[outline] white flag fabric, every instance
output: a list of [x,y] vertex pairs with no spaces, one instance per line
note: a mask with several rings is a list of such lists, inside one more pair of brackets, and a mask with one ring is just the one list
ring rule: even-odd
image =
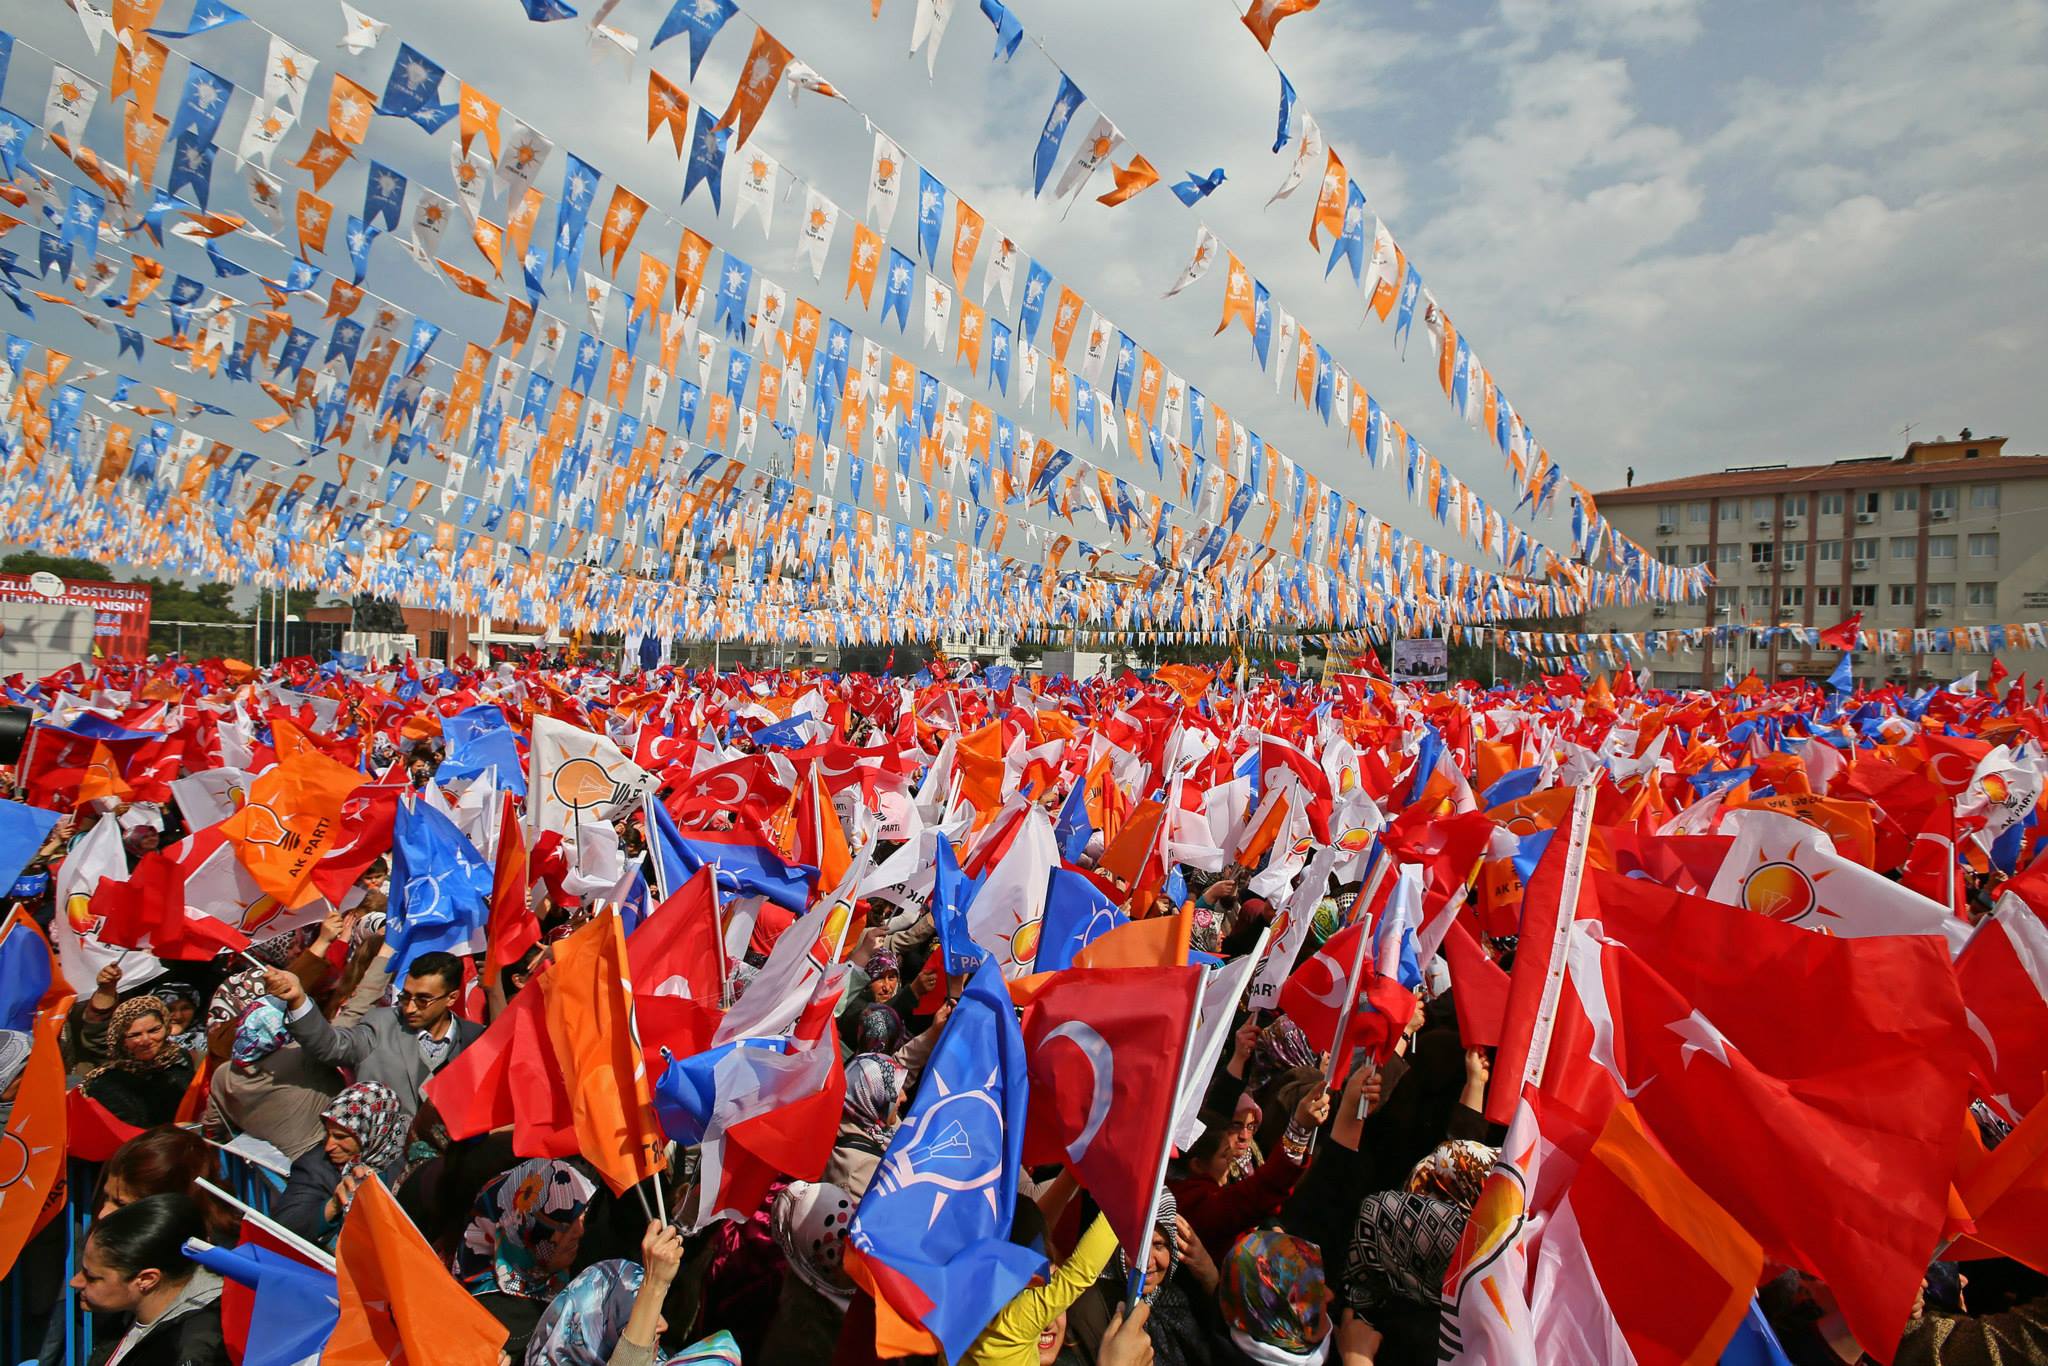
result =
[[625,756],[611,740],[544,714],[534,718],[529,766],[529,800],[533,835],[552,830],[573,840],[578,824],[605,823],[629,810],[655,781],[653,776]]
[[876,130],[866,211],[866,217],[885,238],[895,215],[903,180],[905,162],[901,149],[885,135]]
[[1728,813],[1721,824],[1724,833],[1734,826],[1736,838],[1707,893],[1709,899],[1743,907],[1786,924],[1843,937],[1868,937],[1898,934],[1939,934],[1946,939],[1952,956],[1961,952],[1972,928],[1947,908],[1837,853],[1826,833],[1791,816],[1769,811],[1743,810]]
[[63,977],[75,992],[84,997],[95,991],[97,975],[109,964],[118,963],[122,969],[118,989],[125,992],[164,973],[165,967],[153,954],[103,945],[97,937],[102,919],[91,911],[91,896],[103,879],[126,880],[128,868],[117,817],[106,814],[74,845],[58,866],[55,886],[56,914],[50,927]]

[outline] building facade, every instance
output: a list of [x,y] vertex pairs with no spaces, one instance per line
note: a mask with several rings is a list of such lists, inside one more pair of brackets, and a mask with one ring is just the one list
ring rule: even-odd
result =
[[[2048,650],[2033,648],[2015,626],[2048,621],[2048,456],[2006,456],[2004,437],[1974,437],[1966,427],[1958,438],[1910,443],[1902,455],[1845,459],[1826,464],[1752,466],[1614,489],[1595,497],[1614,526],[1672,565],[1711,564],[1717,581],[1707,603],[1610,607],[1587,614],[1587,631],[1644,632],[1727,627],[1690,654],[1654,655],[1649,666],[1664,687],[1718,683],[1727,667],[1767,679],[1828,676],[1841,653],[1768,628],[1789,625],[1831,626],[1860,611],[1863,631],[1908,633],[1856,654],[1852,672],[1861,684],[1944,682],[1989,666],[1994,653],[2010,671],[2041,679],[2048,670]],[[2006,646],[1994,650],[1980,628],[2007,627]]]

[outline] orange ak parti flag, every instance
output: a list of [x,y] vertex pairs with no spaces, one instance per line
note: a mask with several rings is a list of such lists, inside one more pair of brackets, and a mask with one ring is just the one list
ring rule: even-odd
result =
[[546,1031],[567,1090],[578,1149],[616,1194],[664,1168],[665,1137],[654,1113],[650,1081],[636,1027],[623,926],[615,909],[608,907],[593,920],[555,945],[552,966],[527,988],[541,991]]
[[244,806],[221,825],[222,834],[234,847],[236,856],[259,886],[286,907],[297,907],[316,894],[308,882],[318,862],[336,842],[344,803],[366,780],[364,775],[309,746],[284,759],[251,782]]
[[361,1185],[343,1222],[335,1257],[340,1316],[321,1358],[331,1366],[381,1366],[400,1361],[447,1366],[496,1366],[509,1332],[454,1276],[374,1175]]

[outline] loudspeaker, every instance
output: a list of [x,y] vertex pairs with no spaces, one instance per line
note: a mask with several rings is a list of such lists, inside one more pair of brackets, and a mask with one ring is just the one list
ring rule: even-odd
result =
[[28,708],[16,705],[0,706],[0,765],[12,766],[18,763],[31,725],[32,713]]

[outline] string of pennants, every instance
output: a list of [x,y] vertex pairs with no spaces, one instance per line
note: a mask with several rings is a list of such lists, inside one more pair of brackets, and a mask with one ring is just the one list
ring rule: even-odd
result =
[[[1589,602],[1642,601],[1642,585],[1621,576],[1577,574],[1541,584],[1473,569],[1377,520],[1278,454],[1215,410],[1217,468],[1202,455],[1202,399],[1190,387],[1186,414],[1160,404],[1160,365],[1146,352],[1142,386],[1121,362],[1110,396],[1136,451],[1142,438],[1160,476],[1165,448],[1174,451],[1188,508],[1179,508],[1112,471],[1030,436],[1021,426],[919,371],[913,388],[908,363],[896,358],[885,394],[879,368],[886,351],[834,320],[828,333],[839,352],[816,356],[818,310],[799,298],[791,311],[786,293],[762,276],[756,303],[752,267],[726,250],[713,305],[729,345],[727,393],[710,395],[717,340],[697,331],[713,244],[682,226],[673,270],[644,250],[624,347],[612,356],[607,397],[623,408],[640,330],[657,319],[664,363],[646,369],[639,420],[621,411],[607,454],[600,447],[613,410],[594,403],[577,418],[586,394],[594,394],[610,281],[584,273],[587,330],[577,348],[576,371],[560,390],[547,374],[566,339],[566,325],[540,311],[539,251],[530,243],[544,196],[532,184],[553,143],[512,115],[513,137],[500,137],[498,104],[464,82],[456,105],[439,104],[445,71],[402,44],[382,99],[339,72],[333,73],[328,125],[316,130],[301,161],[314,186],[297,192],[293,213],[302,252],[281,281],[262,276],[272,308],[245,314],[243,340],[234,345],[230,318],[243,304],[228,294],[202,304],[207,287],[180,274],[161,303],[196,372],[249,379],[253,365],[284,337],[284,355],[274,374],[293,369],[297,386],[291,393],[263,384],[285,413],[256,423],[272,431],[313,412],[313,440],[285,431],[310,457],[333,450],[342,472],[308,504],[309,473],[282,484],[250,473],[258,458],[245,453],[186,476],[223,500],[246,475],[251,502],[223,519],[219,503],[207,505],[215,540],[243,547],[237,556],[204,539],[160,551],[257,581],[270,572],[313,574],[305,559],[288,553],[254,554],[264,541],[252,523],[284,515],[275,539],[289,546],[315,532],[338,536],[340,560],[325,566],[329,581],[345,570],[362,589],[413,601],[425,586],[433,600],[496,598],[495,615],[596,629],[648,610],[708,632],[739,628],[773,638],[820,632],[872,636],[892,621],[930,626],[953,615],[982,617],[1004,601],[1017,624],[1095,619],[1133,630],[1140,624],[1198,625],[1203,617],[1249,626],[1308,621],[1373,623],[1406,632],[1461,620],[1576,610]],[[156,4],[118,4],[110,18],[125,41],[115,49],[115,92],[131,99],[122,172],[79,141],[98,89],[55,59],[43,130],[107,195],[73,182],[60,214],[54,202],[39,205],[61,228],[38,237],[38,274],[72,272],[74,250],[83,245],[93,274],[73,287],[95,299],[109,291],[117,274],[96,250],[105,238],[130,259],[128,298],[102,303],[133,313],[163,282],[163,265],[131,252],[103,222],[108,194],[119,204],[152,177],[157,152],[168,138],[174,151],[171,176],[131,232],[146,228],[161,247],[166,217],[180,216],[170,231],[183,242],[201,241],[218,278],[251,272],[221,251],[219,239],[240,235],[283,248],[284,243],[234,216],[207,208],[213,144],[234,85],[193,62],[175,118],[166,121],[151,108],[171,41],[246,20],[225,6],[201,0],[186,31],[146,28]],[[349,218],[346,239],[356,278],[331,282],[326,317],[337,319],[320,370],[306,365],[316,337],[290,319],[288,300],[311,295],[323,272],[309,258],[322,250],[333,210],[317,193],[363,140],[373,111],[437,128],[459,114],[461,134],[450,173],[479,251],[502,279],[504,238],[510,237],[531,298],[509,300],[498,340],[489,349],[470,342],[460,368],[428,354],[442,327],[417,315],[393,379],[401,340],[391,332],[406,311],[392,304],[369,330],[351,316],[363,299],[368,250],[383,228],[430,274],[437,269],[466,295],[496,301],[490,283],[434,255],[455,203],[423,187],[416,198],[411,239],[395,235],[406,187],[404,177],[373,161],[366,179],[364,213]],[[721,121],[699,104],[684,199],[704,182],[717,209],[726,148],[742,142],[778,82],[832,97],[838,93],[762,30],[740,87]],[[270,155],[303,108],[315,63],[272,33],[262,98],[253,104],[240,152],[255,208],[283,231],[283,184],[269,173]],[[825,494],[832,492],[841,451],[828,438],[841,433],[855,503],[860,502],[862,477],[871,466],[878,508],[875,517],[845,502],[811,511],[812,492],[778,476],[754,481],[743,510],[736,483],[742,462],[732,461],[708,490],[690,490],[721,458],[731,430],[735,455],[753,453],[755,431],[764,418],[790,446],[804,480],[822,455]],[[1153,563],[1111,578],[1099,577],[1106,550],[1017,516],[1028,545],[1044,542],[1047,561],[1029,566],[979,550],[983,532],[995,518],[992,549],[1000,549],[1013,504],[1054,506],[1070,520],[1077,487],[1081,501],[1130,547],[1134,533],[1149,524]],[[577,272],[588,214],[601,176],[567,152],[568,167],[557,215],[552,271]],[[873,603],[888,603],[880,623],[854,623],[815,592],[807,603],[783,574],[830,543],[832,586],[843,603],[858,585]],[[390,468],[371,463],[371,480],[386,479],[384,498],[360,499],[345,520],[340,514],[355,457],[343,450],[357,415],[380,417],[376,440],[390,442]],[[909,447],[918,449],[925,522],[938,510],[938,534],[886,517],[888,476],[881,460],[889,414],[897,414],[897,506],[910,510]],[[618,184],[601,227],[599,253],[617,274],[647,208],[646,201]],[[776,167],[759,152],[747,154],[736,194],[735,227],[752,211],[770,228]],[[61,450],[75,451],[82,401],[50,365],[24,393],[52,392],[52,432]],[[839,211],[813,188],[797,248],[818,279]],[[10,181],[33,188],[51,183],[24,160],[30,123],[0,110],[0,149]],[[953,356],[980,374],[980,319],[993,339],[1010,332],[964,296]],[[678,521],[690,524],[682,582],[655,582],[630,574],[643,551],[676,548]],[[983,219],[955,197],[954,284],[964,287]],[[689,92],[650,70],[650,138],[664,126],[654,118],[665,96],[678,151]],[[535,347],[523,414],[509,422],[518,370],[511,355],[500,356],[485,392],[492,350],[510,340],[517,355],[532,333]],[[1067,429],[1095,431],[1086,361],[1068,396],[1073,407],[1054,406]],[[965,521],[969,504],[956,495],[964,463],[975,509],[974,550],[957,537],[948,551],[938,550],[954,512]],[[717,27],[696,26],[679,8],[655,40],[689,32],[693,73]],[[483,185],[490,176],[521,200],[502,227],[482,215]],[[776,419],[777,400],[795,397],[787,416],[800,417],[805,387],[818,395],[817,432],[800,434]],[[1293,475],[1294,538],[1286,556],[1272,541],[1286,490],[1275,474],[1283,468]],[[934,277],[927,295],[927,341],[946,351],[948,326],[930,318],[953,294]],[[670,459],[658,419],[670,377],[678,381],[677,440]],[[706,449],[687,479],[680,477],[699,402],[707,409]],[[375,22],[344,6],[348,48],[362,52],[375,43]],[[1003,271],[992,257],[981,298],[999,283],[1007,304],[1014,274],[1014,244],[1002,241]],[[421,452],[447,465],[447,482],[413,480],[396,469]],[[128,475],[147,470],[143,452],[168,448],[170,435],[155,431],[133,446]],[[829,627],[802,620],[781,624],[763,613],[772,607],[831,613]],[[557,498],[566,501],[565,516],[550,521],[548,551],[535,557],[540,514]],[[36,423],[22,424],[18,397],[10,407],[11,425],[30,429],[9,466],[38,451]],[[1271,504],[1265,532],[1253,539],[1239,530],[1250,506]],[[676,371],[683,342],[698,347],[699,381],[693,385]],[[908,292],[884,295],[883,313],[907,331]],[[442,514],[461,498],[458,523],[418,511],[427,493],[438,489]],[[916,567],[909,601],[899,583],[876,598],[876,581],[900,575],[905,562]],[[508,575],[505,567],[524,521],[525,559],[539,568]],[[921,194],[919,240],[929,266],[937,267],[936,227],[927,231]],[[1206,509],[1194,542],[1167,515]],[[836,422],[826,409],[873,407],[872,423]],[[1060,570],[1060,560],[1078,544],[1096,575]],[[122,352],[143,350],[140,330],[115,324]],[[1029,399],[1039,352],[1027,342],[1022,398]],[[988,383],[1008,395],[1008,355],[998,377],[992,340]],[[470,458],[477,460],[485,493],[461,492]],[[438,366],[453,373],[447,394],[428,388],[424,380]],[[4,288],[25,312],[10,251]],[[942,458],[954,492],[932,490],[934,464]],[[742,399],[757,364],[761,391],[752,409]],[[1000,495],[1004,511],[997,514],[982,500],[984,482]],[[1104,448],[1114,447],[1118,421],[1099,422]],[[130,435],[117,426],[105,434],[106,448],[116,448]],[[857,244],[847,291],[855,292],[862,266]],[[855,233],[880,248],[883,235],[858,223]],[[387,524],[386,517],[409,487],[411,504]],[[443,442],[469,437],[451,451],[430,436],[437,417]],[[160,517],[169,498],[160,494],[142,505]],[[1461,495],[1456,515],[1469,528],[1472,505]],[[400,566],[401,551],[429,556],[418,566]],[[199,438],[184,432],[176,438],[188,458]],[[111,406],[120,406],[133,382],[122,378]],[[8,387],[21,369],[10,342]],[[778,376],[769,339],[780,343],[784,364]],[[661,307],[673,274],[677,307]],[[472,146],[479,136],[495,153],[494,163]],[[732,552],[730,563],[710,566],[713,551]],[[856,340],[862,360],[857,372],[848,363]],[[486,508],[482,531],[470,525],[479,506]],[[624,36],[613,31],[608,42],[630,52]],[[184,337],[185,324],[202,322],[198,336]],[[201,403],[197,409],[226,416],[226,408]],[[71,493],[83,493],[89,481],[73,478]],[[68,304],[68,299],[34,291],[39,299]],[[229,470],[225,485],[213,483],[211,473]],[[659,546],[656,524],[667,528],[667,545]],[[608,562],[623,551],[626,562],[614,571]],[[869,437],[877,442],[871,458],[861,453]],[[616,535],[622,512],[631,536]],[[935,398],[945,394],[944,424]],[[865,307],[874,280],[861,290]],[[566,530],[566,554],[556,554]]]

